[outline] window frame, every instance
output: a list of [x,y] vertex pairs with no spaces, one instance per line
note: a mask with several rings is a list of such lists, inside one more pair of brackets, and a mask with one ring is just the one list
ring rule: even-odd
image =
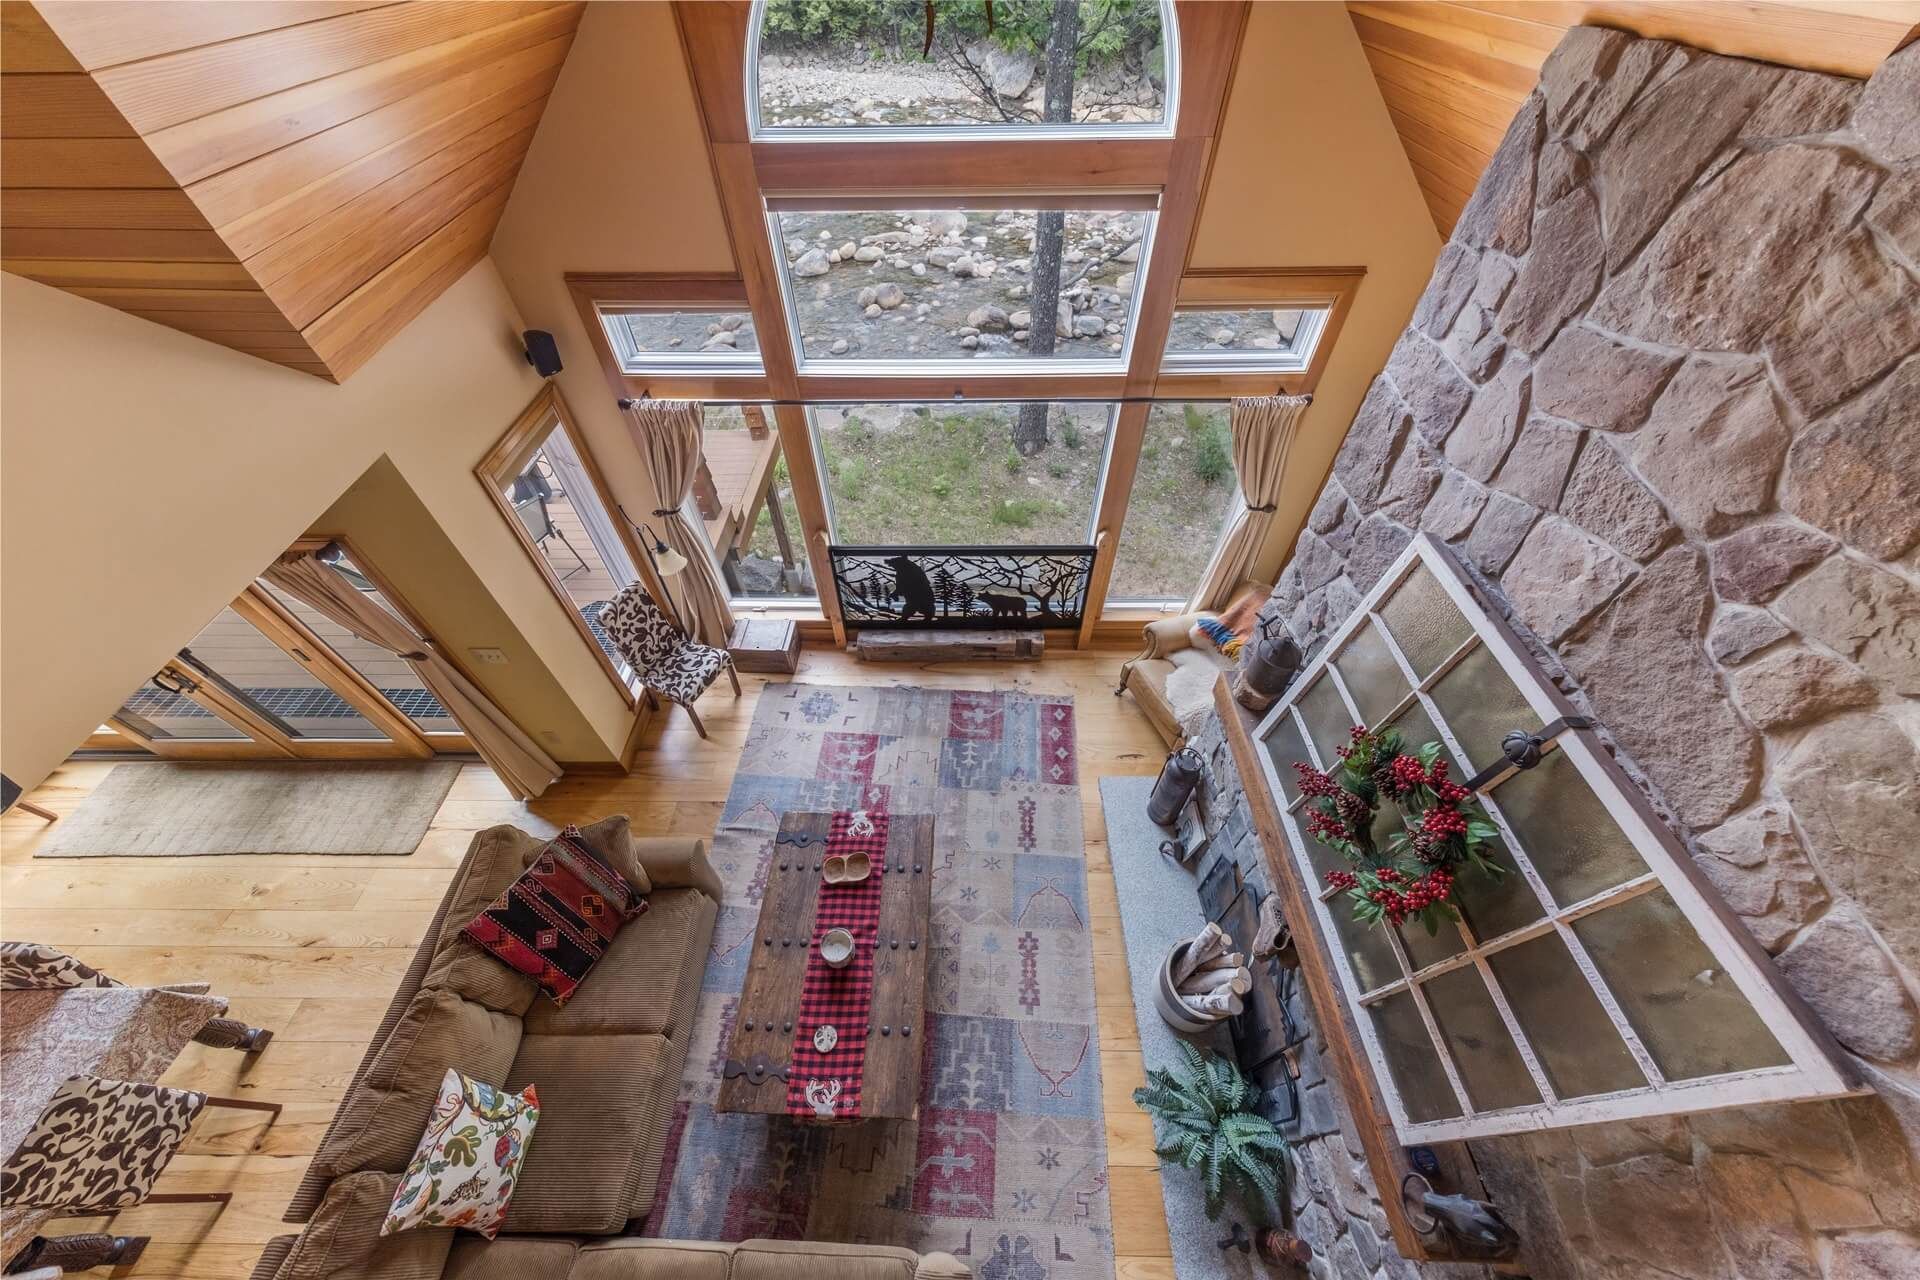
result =
[[566,590],[565,585],[527,531],[505,494],[505,487],[556,429],[565,431],[598,498],[626,548],[640,582],[646,582],[643,551],[625,520],[618,515],[619,507],[592,452],[586,444],[557,386],[548,382],[474,468],[475,477],[588,649],[627,703],[636,710],[641,704],[645,687],[629,666],[617,664],[599,643]]
[[[1327,677],[1358,724],[1360,716],[1333,661],[1362,628],[1372,623],[1411,691],[1375,723],[1388,723],[1414,705],[1431,716],[1456,767],[1464,767],[1465,754],[1427,692],[1475,648],[1485,647],[1544,724],[1579,712],[1540,671],[1500,616],[1483,607],[1444,547],[1419,533],[1251,732],[1251,743],[1287,848],[1273,853],[1289,859],[1309,901],[1293,904],[1311,913],[1324,954],[1331,957],[1345,1011],[1399,1142],[1408,1145],[1487,1137],[1598,1122],[1686,1113],[1736,1106],[1843,1096],[1859,1092],[1858,1080],[1829,1033],[1785,982],[1592,730],[1567,730],[1549,744],[1566,755],[1646,865],[1646,872],[1577,901],[1547,908],[1539,920],[1474,944],[1464,924],[1462,952],[1425,967],[1414,965],[1391,930],[1382,934],[1402,971],[1399,978],[1374,987],[1361,985],[1333,923],[1333,912],[1349,910],[1339,893],[1322,885],[1297,818],[1303,799],[1287,800],[1268,743],[1278,723],[1319,680]],[[1477,1112],[1418,984],[1408,983],[1408,973],[1430,978],[1464,966],[1485,969],[1485,956],[1550,933],[1558,933],[1648,1079],[1646,1087],[1560,1102],[1496,983],[1487,988],[1543,1099],[1535,1105]],[[1791,1063],[1678,1081],[1664,1080],[1569,926],[1573,920],[1656,889],[1664,889],[1788,1056]],[[1409,990],[1461,1108],[1459,1117],[1422,1122],[1410,1121],[1367,1007]],[[1421,680],[1379,617],[1380,605],[1420,566],[1430,573],[1469,622],[1474,634]],[[1526,851],[1500,812],[1497,789],[1514,771],[1510,766],[1475,792],[1511,850]],[[1319,758],[1310,734],[1303,734],[1310,757]]]
[[1173,139],[1179,120],[1182,73],[1180,26],[1173,0],[1156,0],[1161,17],[1164,76],[1163,115],[1158,122],[1082,124],[1018,124],[863,126],[781,126],[762,123],[759,73],[761,41],[766,0],[754,0],[747,21],[742,83],[747,136],[754,143],[945,142],[960,144],[1011,140],[1054,140]]
[[[917,199],[844,192],[828,200],[767,197],[764,224],[775,272],[786,334],[799,379],[869,381],[934,380],[952,384],[955,379],[995,378],[1007,380],[1124,378],[1131,366],[1148,284],[1148,267],[1158,223],[1158,199],[1121,193],[1084,194],[1041,192],[1010,196],[988,194],[931,196]],[[1121,352],[1097,359],[955,356],[861,359],[809,356],[805,349],[796,291],[779,219],[785,212],[832,212],[863,213],[924,208],[987,212],[1061,209],[1071,212],[1135,212],[1145,220]],[[997,398],[978,393],[967,398],[984,401]]]

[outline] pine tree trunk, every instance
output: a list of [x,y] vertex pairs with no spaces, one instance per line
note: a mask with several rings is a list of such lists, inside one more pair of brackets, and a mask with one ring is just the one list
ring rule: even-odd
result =
[[[1038,213],[1030,276],[1032,282],[1028,346],[1030,357],[1049,358],[1056,348],[1064,230],[1064,211],[1046,210]],[[1078,0],[1054,0],[1045,55],[1045,92],[1043,120],[1050,124],[1070,122],[1079,26]],[[1023,405],[1012,438],[1016,450],[1023,457],[1035,456],[1047,447],[1050,404],[1030,403]]]

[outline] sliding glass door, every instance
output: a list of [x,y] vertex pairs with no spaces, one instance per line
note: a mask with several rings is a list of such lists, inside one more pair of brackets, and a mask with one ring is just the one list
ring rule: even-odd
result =
[[[406,664],[370,646],[258,583],[219,612],[165,667],[128,698],[111,723],[145,749],[163,757],[201,759],[424,759],[433,755],[435,746],[393,696],[430,698]],[[336,643],[397,685],[391,693],[363,674]],[[427,724],[450,723],[436,704],[411,708]]]

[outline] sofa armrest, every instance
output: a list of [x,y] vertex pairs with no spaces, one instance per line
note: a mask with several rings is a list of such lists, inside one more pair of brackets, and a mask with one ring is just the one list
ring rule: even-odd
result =
[[1139,663],[1168,657],[1172,653],[1193,647],[1190,629],[1203,617],[1212,615],[1198,611],[1174,617],[1159,619],[1143,627],[1144,648],[1140,653],[1122,665],[1119,683],[1114,691],[1117,696],[1127,689],[1133,669]]
[[669,836],[665,837],[637,837],[631,840],[635,855],[655,888],[693,888],[705,893],[717,903],[724,901],[724,891],[720,878],[706,857],[706,841],[697,837]]
[[251,1280],[273,1280],[283,1267],[299,1236],[290,1234],[274,1237],[268,1241],[251,1274]]
[[950,1254],[937,1252],[923,1255],[915,1271],[915,1280],[971,1280],[973,1274],[970,1268]]

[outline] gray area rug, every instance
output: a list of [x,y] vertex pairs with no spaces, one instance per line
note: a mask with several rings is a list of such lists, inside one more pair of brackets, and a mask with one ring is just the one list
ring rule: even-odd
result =
[[[1106,777],[1099,783],[1142,1054],[1146,1067],[1166,1067],[1178,1061],[1177,1034],[1160,1017],[1153,1001],[1159,966],[1174,943],[1197,933],[1205,924],[1193,873],[1159,854],[1158,845],[1169,834],[1146,818],[1147,801],[1155,779],[1149,777]],[[1216,1242],[1229,1234],[1229,1217],[1215,1224],[1205,1217],[1203,1191],[1197,1173],[1163,1165],[1161,1181],[1176,1276],[1183,1280],[1220,1277],[1248,1278],[1292,1274],[1271,1269],[1250,1255],[1219,1250]],[[1188,1037],[1198,1045],[1232,1055],[1228,1032],[1222,1026],[1201,1037]]]
[[254,764],[198,763],[128,763],[115,766],[74,812],[54,825],[35,850],[35,857],[168,856],[239,854],[408,855],[415,852],[462,766],[456,761]]

